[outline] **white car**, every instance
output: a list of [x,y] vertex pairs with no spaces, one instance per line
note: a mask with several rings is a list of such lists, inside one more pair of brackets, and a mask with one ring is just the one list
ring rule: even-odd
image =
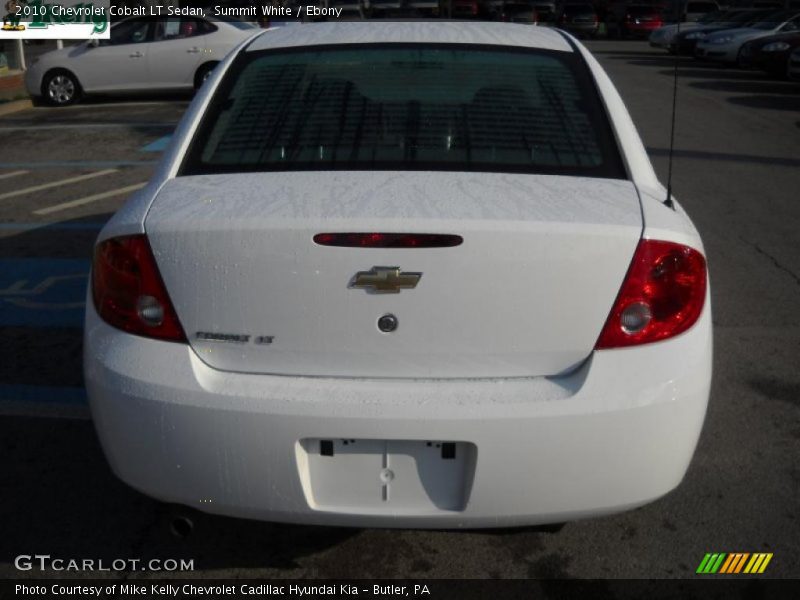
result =
[[454,528],[536,525],[622,511],[653,501],[679,485],[691,460],[706,413],[711,376],[712,324],[703,243],[681,205],[667,201],[623,102],[599,64],[577,40],[557,30],[508,23],[445,22],[325,23],[281,29],[243,44],[219,66],[189,108],[155,177],[103,229],[96,244],[85,328],[85,379],[98,435],[114,472],[132,487],[161,500],[220,514],[276,521],[357,526]]
[[179,16],[166,18],[131,18],[120,21],[111,28],[110,40],[91,40],[44,54],[33,63],[24,75],[28,94],[57,106],[69,105],[79,100],[84,94],[176,91],[197,89],[212,70],[234,46],[260,31],[257,25],[241,21]]
[[695,50],[695,56],[699,58],[721,62],[738,64],[743,61],[740,52],[745,42],[780,33],[790,33],[800,30],[800,11],[782,11],[774,14],[760,22],[745,28],[723,30],[707,35],[698,41]]

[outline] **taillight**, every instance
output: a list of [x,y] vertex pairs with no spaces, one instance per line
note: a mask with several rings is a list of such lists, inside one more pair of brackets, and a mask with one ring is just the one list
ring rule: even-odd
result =
[[102,319],[113,326],[133,334],[170,341],[186,342],[185,336],[161,278],[146,235],[133,235],[111,239],[101,242],[95,249],[92,274],[92,294],[96,310]]
[[640,241],[618,296],[596,344],[596,349],[605,349],[649,343],[673,337],[685,331],[695,323],[701,314],[705,300],[707,280],[705,259],[698,251],[686,246],[670,242],[644,239]]
[[427,248],[450,247],[458,246],[463,242],[463,238],[458,235],[443,234],[383,233],[376,232],[362,233],[350,232],[352,233],[324,233],[316,234],[313,239],[316,244],[327,246],[373,248]]

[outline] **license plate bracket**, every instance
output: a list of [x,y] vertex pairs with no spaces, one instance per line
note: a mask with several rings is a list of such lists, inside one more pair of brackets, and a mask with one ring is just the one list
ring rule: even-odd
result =
[[472,443],[459,441],[395,440],[321,438],[308,438],[300,441],[297,457],[308,502],[317,509],[344,512],[407,514],[420,514],[443,511],[462,511],[466,506],[472,482],[478,449]]

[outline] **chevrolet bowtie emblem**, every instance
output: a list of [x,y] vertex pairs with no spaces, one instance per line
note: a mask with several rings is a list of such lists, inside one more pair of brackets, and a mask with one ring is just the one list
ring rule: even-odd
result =
[[399,267],[374,267],[369,271],[363,271],[356,274],[351,281],[349,287],[363,289],[373,293],[398,293],[402,289],[406,289],[415,288],[423,273],[415,272],[402,272]]

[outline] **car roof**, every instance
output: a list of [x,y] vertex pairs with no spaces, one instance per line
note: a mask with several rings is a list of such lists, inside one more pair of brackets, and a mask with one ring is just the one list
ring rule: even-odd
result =
[[246,51],[256,51],[277,48],[287,48],[320,45],[398,43],[432,43],[489,45],[532,48],[568,52],[572,52],[572,48],[561,34],[549,28],[503,23],[457,21],[370,22],[332,22],[307,24],[297,27],[267,30],[250,44]]

